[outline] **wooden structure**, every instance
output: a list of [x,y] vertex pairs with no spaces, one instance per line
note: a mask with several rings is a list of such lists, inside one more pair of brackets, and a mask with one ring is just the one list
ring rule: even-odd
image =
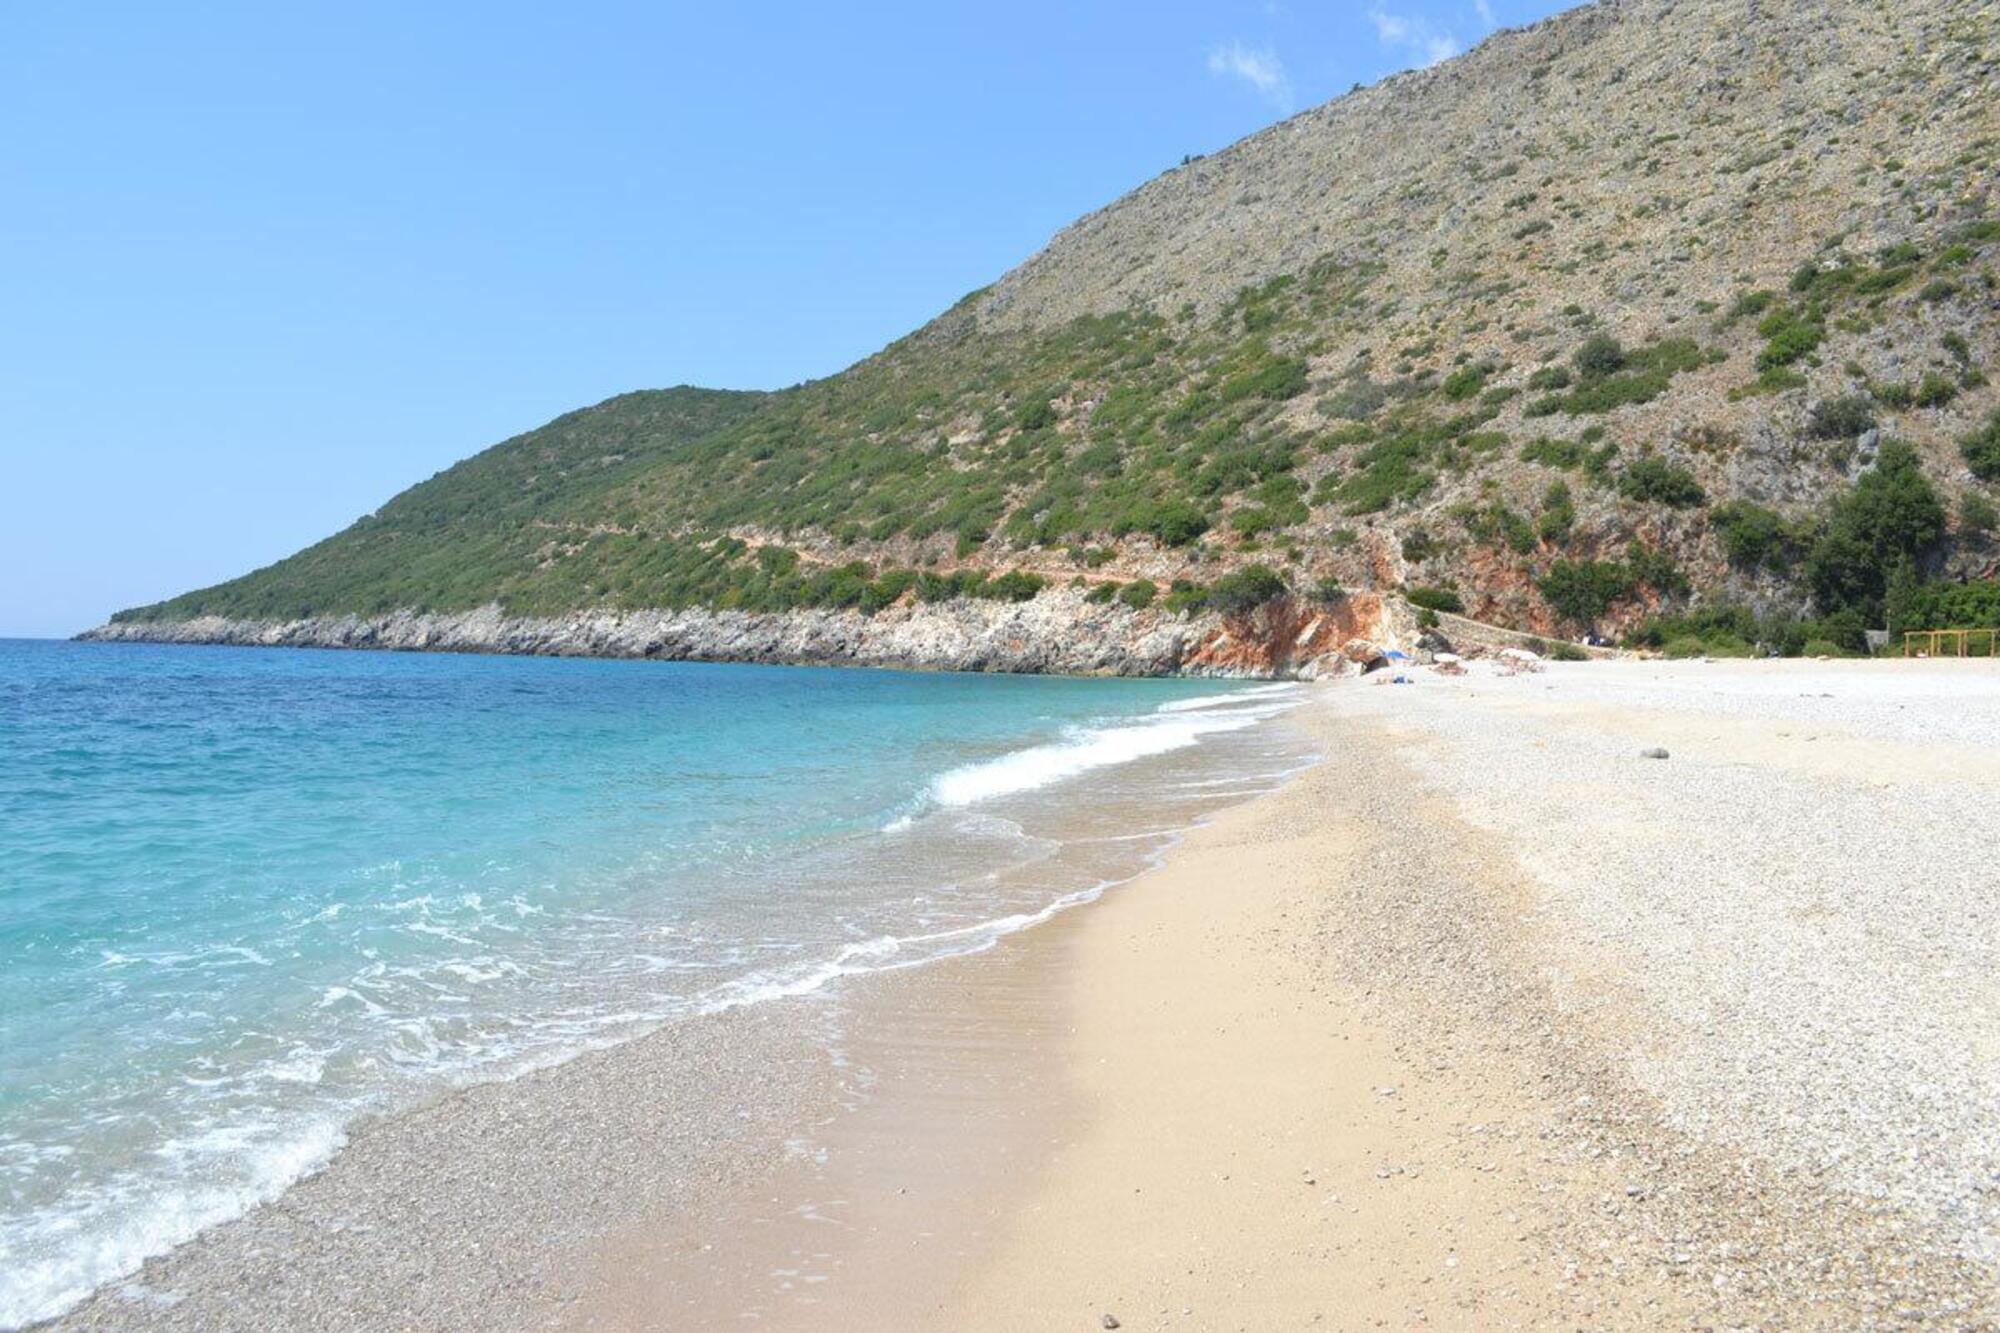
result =
[[[1913,631],[1904,633],[1903,657],[1978,656],[2000,656],[2000,628],[1973,628]],[[1976,651],[1983,645],[1984,653]]]

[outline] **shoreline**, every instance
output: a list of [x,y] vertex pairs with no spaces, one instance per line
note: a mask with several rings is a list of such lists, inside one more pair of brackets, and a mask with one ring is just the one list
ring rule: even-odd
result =
[[[966,952],[826,974],[821,985],[697,1013],[542,1066],[444,1091],[415,1106],[370,1115],[350,1126],[331,1161],[293,1182],[279,1196],[164,1252],[36,1328],[289,1327],[303,1310],[328,1327],[395,1327],[452,1323],[486,1326],[545,1322],[579,1298],[583,1251],[610,1234],[654,1230],[681,1216],[717,1216],[792,1166],[871,1094],[852,1048],[870,1037],[855,1013],[875,994],[899,995],[959,962],[999,952],[1017,935],[1038,933],[1157,863],[1161,850],[1232,795],[1207,789],[1224,773],[1227,789],[1269,789],[1312,761],[1293,740],[1223,729],[1241,737],[1217,761],[1185,748],[1131,760],[1102,799],[1080,804],[1043,857],[992,872],[1000,889],[1018,877],[1029,894],[1073,884],[1031,913],[999,917],[967,935]],[[1166,805],[1126,790],[1135,782],[1165,800],[1169,787],[1190,786]]]
[[1063,585],[1019,602],[960,599],[931,603],[911,600],[877,610],[815,608],[766,613],[701,608],[577,611],[547,616],[509,615],[496,604],[463,611],[309,615],[289,621],[235,619],[211,615],[183,621],[113,621],[78,634],[75,641],[254,647],[285,647],[657,660],[762,665],[851,666],[933,671],[1088,676],[1307,679],[1354,673],[1413,635],[1410,610],[1377,593],[1356,592],[1327,604],[1286,597],[1244,614],[1182,613],[1090,601],[1083,588]]
[[[1843,863],[1853,831],[1822,827],[1850,801],[1873,812],[1864,850],[1900,864],[1914,838],[1994,843],[1982,824],[1950,832],[1932,816],[2000,792],[2000,672],[1978,665],[1638,663],[1523,676],[1320,687],[1282,724],[1306,727],[1323,762],[1187,831],[1151,871],[985,952],[842,985],[860,1017],[819,1049],[777,1019],[814,1003],[721,1015],[698,1050],[666,1031],[510,1083],[470,1089],[415,1119],[452,1190],[413,1193],[372,1131],[355,1136],[361,1162],[307,1181],[260,1215],[259,1245],[298,1297],[337,1290],[330,1249],[369,1244],[394,1262],[331,1307],[287,1300],[284,1327],[472,1326],[493,1319],[469,1294],[504,1292],[511,1325],[600,1330],[730,1326],[848,1328],[1239,1327],[1239,1320],[1352,1327],[1991,1326],[1997,1318],[1992,1200],[1952,1184],[2000,1163],[1977,1119],[2000,1077],[1975,1056],[2000,1029],[1997,983],[1973,969],[1992,932],[1894,933],[1913,908]],[[149,1284],[152,1264],[126,1295],[97,1295],[58,1328],[255,1326],[256,1315]],[[692,1059],[718,1059],[732,1081],[724,1118],[769,1128],[766,1151],[726,1162],[704,1158],[669,1076]],[[769,1104],[774,1070],[804,1056],[818,1110],[809,1139],[783,1141],[801,1108]],[[1757,855],[1760,805],[1777,817],[1808,809],[1789,879]],[[1885,1026],[1787,1046],[1798,1002]],[[2000,916],[2000,891],[1969,878],[1942,884],[1977,922]],[[327,1217],[387,1204],[389,1233],[327,1234]],[[234,1273],[211,1234],[185,1248],[212,1280]],[[499,1216],[530,1252],[485,1252],[478,1238]],[[1817,1121],[1797,1113],[1832,1085],[1848,1100]],[[1954,1099],[1907,1089],[1913,1061]],[[1862,976],[1822,976],[1818,952]],[[1950,981],[1952,1004],[1941,1011],[1929,974]],[[1656,856],[1674,846],[1700,873]],[[1638,757],[1666,739],[1670,761]]]
[[[1580,932],[1564,880],[1467,794],[1494,774],[1454,768],[1448,749],[1474,740],[1551,756],[1558,770],[1615,755],[1625,768],[1583,822],[1614,832],[1615,787],[1658,781],[1638,742],[1669,738],[1683,766],[1753,767],[1773,786],[1856,781],[1836,752],[1819,697],[1891,690],[1885,707],[1845,709],[1847,758],[1881,759],[1918,802],[1944,781],[2000,785],[2000,765],[1934,746],[1925,767],[1905,708],[1946,704],[1968,683],[1983,725],[2000,726],[2000,672],[1910,676],[1867,664],[1644,664],[1609,678],[1562,672],[1511,680],[1422,678],[1422,718],[1403,692],[1350,685],[1319,691],[1303,712],[1329,762],[1191,832],[1156,870],[1053,927],[1017,938],[1001,958],[959,960],[933,978],[957,993],[947,1044],[998,1031],[1056,1041],[1057,1091],[1039,1064],[1028,1084],[1046,1099],[999,1155],[1005,1172],[963,1175],[886,1134],[857,1136],[835,1181],[854,1196],[838,1229],[819,1216],[784,1227],[778,1194],[765,1201],[764,1231],[668,1232],[598,1257],[605,1285],[559,1327],[970,1328],[1296,1326],[1372,1327],[1989,1327],[2000,1313],[1993,1270],[1975,1249],[1992,1222],[1936,1211],[1771,1142],[1691,1120],[1680,1087],[1711,1033],[1683,1032],[1630,956]],[[679,1273],[748,1273],[774,1249],[825,1264],[826,1284],[746,1312],[740,1286],[686,1307],[667,1296]],[[1816,1075],[1812,1064],[1741,1071],[1737,1093],[1780,1104]],[[903,1089],[902,1113],[863,1112],[890,1126],[966,1114],[963,1106]],[[1025,1021],[1007,982],[970,975],[977,968],[1054,987]],[[1816,720],[1792,746],[1779,695]],[[1892,1130],[1922,1139],[1940,1124],[1920,1107]],[[1850,1157],[1878,1151],[1855,1126],[1842,1127]],[[928,1208],[905,1197],[938,1187],[941,1172],[954,1189]],[[1982,1024],[2000,1016],[1990,987],[1972,1000]],[[1765,975],[1778,996],[1805,978]],[[1724,1040],[1760,1039],[1748,1019]]]

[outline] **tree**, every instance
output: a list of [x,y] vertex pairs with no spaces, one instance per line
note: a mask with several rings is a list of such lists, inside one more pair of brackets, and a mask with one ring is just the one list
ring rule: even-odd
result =
[[1824,529],[1807,557],[1806,578],[1823,615],[1851,609],[1878,624],[1890,572],[1905,559],[1914,567],[1942,541],[1946,528],[1946,513],[1933,487],[1923,474],[1915,451],[1903,441],[1884,442],[1875,468],[1860,479],[1846,497],[1837,502]]

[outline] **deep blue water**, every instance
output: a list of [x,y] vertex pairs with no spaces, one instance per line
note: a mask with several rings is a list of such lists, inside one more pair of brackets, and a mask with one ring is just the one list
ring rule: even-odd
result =
[[1121,874],[1170,821],[1101,843],[1070,836],[1089,809],[1172,809],[1186,817],[1299,757],[1253,725],[1290,702],[1284,687],[979,677],[622,662],[17,642],[0,642],[0,1328],[54,1311],[206,1225],[236,1214],[328,1158],[354,1115],[403,1105],[446,1083],[513,1072],[690,1013],[810,992],[841,976],[976,948]]

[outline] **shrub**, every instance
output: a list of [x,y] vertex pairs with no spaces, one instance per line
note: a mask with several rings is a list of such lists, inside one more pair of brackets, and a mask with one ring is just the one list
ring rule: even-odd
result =
[[1701,639],[1692,637],[1677,638],[1664,646],[1663,652],[1668,658],[1687,659],[1708,656],[1708,644]]
[[1107,604],[1113,601],[1119,591],[1119,585],[1112,581],[1104,581],[1091,587],[1085,597],[1086,602],[1092,604]]
[[892,570],[884,573],[867,588],[860,602],[860,608],[866,615],[892,605],[917,583],[918,574],[911,570]]
[[1523,446],[1521,456],[1525,461],[1536,462],[1553,468],[1572,469],[1582,465],[1588,452],[1587,447],[1577,441],[1542,438]]
[[989,599],[1011,602],[1023,602],[1033,599],[1046,585],[1046,579],[1040,575],[1016,570],[985,581],[975,594]]
[[1140,579],[1126,584],[1118,590],[1117,598],[1120,603],[1135,610],[1144,610],[1152,605],[1157,595],[1157,586],[1150,580]]
[[1449,589],[1433,587],[1418,587],[1407,591],[1406,598],[1411,604],[1427,610],[1456,614],[1462,614],[1464,610],[1463,601],[1457,593]]
[[2000,412],[1996,412],[1985,427],[1961,442],[1961,453],[1973,475],[1983,481],[2000,481]]
[[1588,652],[1578,645],[1565,641],[1559,641],[1546,645],[1542,655],[1559,662],[1583,662],[1591,660]]
[[1338,580],[1332,577],[1323,577],[1315,583],[1312,595],[1314,600],[1323,604],[1332,605],[1344,600],[1347,594]]
[[1188,579],[1180,578],[1173,581],[1169,588],[1163,606],[1169,612],[1179,615],[1207,605],[1207,592]]
[[1258,564],[1228,574],[1217,580],[1208,590],[1207,603],[1211,608],[1224,614],[1243,614],[1285,595],[1287,587],[1282,577],[1266,566]]
[[1705,492],[1690,472],[1656,457],[1648,456],[1636,460],[1624,469],[1618,480],[1618,489],[1626,498],[1643,503],[1658,503],[1679,508],[1702,504],[1706,497]]
[[1558,542],[1566,539],[1575,524],[1576,512],[1572,494],[1567,484],[1559,480],[1548,486],[1543,498],[1542,511],[1536,523],[1536,535],[1545,541]]
[[1870,392],[1877,401],[1893,409],[1902,409],[1913,405],[1916,396],[1914,387],[1896,382],[1870,386]]
[[1820,324],[1804,321],[1789,311],[1781,310],[1768,317],[1758,328],[1768,342],[1757,358],[1757,366],[1760,371],[1770,371],[1791,365],[1818,349],[1824,337],[1824,331]]
[[1129,517],[1130,528],[1147,532],[1164,546],[1178,547],[1190,544],[1208,530],[1209,522],[1205,514],[1187,501],[1175,499],[1142,506],[1139,512]]
[[1982,495],[1968,492],[1960,501],[1960,525],[1963,532],[1969,537],[1983,538],[1991,534],[2000,523],[2000,512],[1992,502]]
[[1599,333],[1586,340],[1574,354],[1573,361],[1579,373],[1586,378],[1600,378],[1614,374],[1626,365],[1627,357],[1624,349],[1617,339],[1608,334]]
[[1756,290],[1740,295],[1730,308],[1730,318],[1735,319],[1764,314],[1777,302],[1777,293],[1767,290]]
[[1271,400],[1287,400],[1304,392],[1309,385],[1308,367],[1304,361],[1290,358],[1273,358],[1225,382],[1221,390],[1224,401],[1236,401],[1249,397],[1259,397]]
[[1844,657],[1849,654],[1839,645],[1824,639],[1815,639],[1807,642],[1802,646],[1801,655],[1808,657]]
[[1253,506],[1237,510],[1231,517],[1230,524],[1234,531],[1244,538],[1254,538],[1266,532],[1282,528],[1287,525],[1284,516],[1268,508],[1260,506]]
[[1527,387],[1532,391],[1545,393],[1569,388],[1573,382],[1573,378],[1568,368],[1558,365],[1550,365],[1537,370],[1528,378]]
[[1924,408],[1937,408],[1949,405],[1958,396],[1959,388],[1951,378],[1936,372],[1927,372],[1915,392],[1915,405]]
[[1685,574],[1669,554],[1662,549],[1635,542],[1628,550],[1625,566],[1633,582],[1648,586],[1665,595],[1682,596],[1690,592],[1690,584]]
[[1610,605],[1633,592],[1634,578],[1624,565],[1595,561],[1563,561],[1557,562],[1537,583],[1538,589],[1560,617],[1568,621],[1587,624],[1601,617]]
[[1710,514],[1711,525],[1717,533],[1731,563],[1747,569],[1754,569],[1777,560],[1784,553],[1788,531],[1782,517],[1773,511],[1746,500],[1735,500],[1716,507]]
[[1480,393],[1491,373],[1491,367],[1482,364],[1464,366],[1446,378],[1441,387],[1445,396],[1452,401],[1465,401]]
[[1813,438],[1826,440],[1855,438],[1876,427],[1877,421],[1870,399],[1858,393],[1820,401],[1812,406],[1808,422],[1808,432]]
[[1052,402],[1047,397],[1040,397],[1023,404],[1015,418],[1015,424],[1023,433],[1044,429],[1054,424],[1056,415]]

